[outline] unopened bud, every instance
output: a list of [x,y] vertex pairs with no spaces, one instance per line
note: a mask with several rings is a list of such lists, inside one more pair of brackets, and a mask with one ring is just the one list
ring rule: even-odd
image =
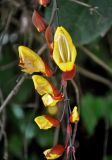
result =
[[48,5],[49,1],[50,0],[38,0],[38,3],[43,6],[46,7]]
[[32,17],[32,21],[34,25],[37,29],[39,32],[44,32],[46,28],[46,24],[44,20],[40,14],[35,10],[34,11]]

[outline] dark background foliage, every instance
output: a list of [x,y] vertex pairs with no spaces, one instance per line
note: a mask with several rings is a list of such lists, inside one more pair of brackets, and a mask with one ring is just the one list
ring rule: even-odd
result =
[[[63,25],[70,33],[77,48],[77,58],[76,62],[77,66],[77,73],[74,79],[78,87],[80,97],[81,119],[78,128],[76,145],[77,149],[76,156],[78,160],[84,159],[89,160],[112,160],[112,93],[111,91],[112,87],[112,27],[112,0],[84,0],[80,1],[89,5],[80,4],[76,1],[68,0],[58,0],[58,13],[59,25]],[[48,112],[44,108],[39,95],[35,92],[31,78],[28,76],[22,84],[19,89],[4,108],[4,109],[0,114],[0,160],[4,159],[15,160],[13,159],[22,160],[40,160],[44,159],[42,152],[53,145],[55,129],[51,129],[47,131],[41,131],[36,125],[33,120],[35,116]],[[18,84],[22,76],[22,72],[18,66],[19,57],[18,56],[18,45],[25,45],[30,47],[37,52],[45,42],[43,34],[39,33],[32,24],[32,20],[31,19],[34,8],[37,7],[44,17],[47,23],[49,23],[52,12],[53,2],[52,0],[47,8],[36,6],[33,0],[28,1],[26,0],[1,0],[0,3],[0,103],[3,104],[6,98],[17,84]],[[76,95],[73,89],[73,84],[69,81],[68,90],[68,95],[70,99],[71,106],[74,106]],[[47,48],[43,53],[45,58],[49,52]],[[54,20],[54,26],[58,26],[56,18]],[[61,140],[63,136],[61,132],[59,139]]]

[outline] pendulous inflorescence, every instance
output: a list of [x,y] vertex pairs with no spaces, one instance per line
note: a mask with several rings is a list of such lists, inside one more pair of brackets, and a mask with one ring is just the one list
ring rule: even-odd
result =
[[[56,78],[56,74],[53,70],[44,59],[31,49],[25,46],[19,46],[18,48],[20,61],[19,62],[19,67],[20,65],[22,71],[30,75],[31,75],[33,83],[34,83],[34,87],[37,92],[41,97],[43,103],[45,107],[53,107],[63,102],[63,108],[62,115],[60,119],[55,118],[50,115],[41,115],[37,116],[34,120],[40,129],[45,130],[49,129],[52,127],[56,127],[60,125],[67,116],[67,123],[65,127],[66,129],[66,139],[65,143],[61,144],[57,144],[55,145],[51,148],[44,151],[43,154],[45,155],[46,159],[56,159],[63,155],[64,151],[66,154],[66,158],[69,160],[71,156],[75,159],[75,149],[74,140],[76,139],[73,139],[75,133],[72,131],[75,126],[78,122],[80,118],[79,117],[79,113],[78,108],[76,105],[71,112],[71,109],[69,99],[67,95],[67,86],[68,80],[70,80],[75,76],[76,72],[76,66],[75,62],[77,53],[76,48],[69,33],[68,32],[63,26],[57,26],[55,32],[52,24],[46,24],[46,23],[40,13],[36,10],[34,10],[32,17],[32,21],[38,32],[42,32],[45,38],[48,45],[49,50],[50,54],[50,61],[53,61],[57,67],[61,72],[60,79],[61,89],[58,89],[53,83],[50,78],[54,75]],[[49,2],[48,0],[37,0],[36,3],[45,7],[47,7],[47,6]]]

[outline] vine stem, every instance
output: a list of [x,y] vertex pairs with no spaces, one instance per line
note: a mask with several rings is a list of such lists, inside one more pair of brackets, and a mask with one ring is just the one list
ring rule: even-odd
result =
[[99,75],[89,71],[79,66],[77,66],[77,68],[78,72],[84,76],[89,78],[90,79],[100,82],[106,85],[111,89],[112,89],[112,82],[105,78]]
[[[7,135],[5,130],[6,122],[6,114],[5,107],[2,112],[1,121],[0,122],[0,126],[1,130],[0,131],[0,139],[1,141],[3,135],[4,138],[4,151],[3,158],[4,160],[8,160],[8,144]],[[0,89],[0,103],[2,104],[4,99],[3,96],[3,94],[1,88]]]
[[[69,122],[69,117],[71,112],[70,103],[69,103],[68,95],[67,95],[67,88],[66,87],[63,87],[63,91],[65,96],[64,105],[66,109],[66,116],[67,116],[67,127],[70,122]],[[70,147],[70,150],[72,146],[72,138],[70,134],[69,137],[68,137],[68,133],[66,137],[66,143],[69,143],[69,145],[68,144],[66,144],[66,147],[68,146],[68,147]],[[69,155],[67,155],[67,157],[71,157],[72,158],[72,153],[71,150],[69,151]],[[68,139],[68,138],[70,138]]]
[[103,160],[107,160],[106,154],[107,150],[108,139],[109,133],[109,123],[106,117],[105,120],[105,132],[104,141],[103,154]]
[[98,6],[94,6],[83,2],[78,0],[71,0],[69,1],[75,2],[75,3],[88,8],[90,10],[90,14],[91,13],[95,12],[99,14],[98,10],[97,12]]
[[[76,98],[78,109],[79,114],[80,114],[80,110],[79,97],[79,90],[77,85],[75,81],[72,79],[71,82],[74,88],[76,94]],[[74,146],[75,141],[77,132],[78,124],[78,122],[76,123],[75,124],[73,132],[72,141],[72,146]],[[75,155],[73,156],[75,157]],[[73,152],[73,154],[74,154],[74,153]],[[75,159],[76,159],[77,158],[75,158]]]
[[82,46],[79,48],[88,56],[96,63],[99,65],[112,75],[112,68],[109,67],[104,61],[99,58],[93,53],[88,49],[86,47]]

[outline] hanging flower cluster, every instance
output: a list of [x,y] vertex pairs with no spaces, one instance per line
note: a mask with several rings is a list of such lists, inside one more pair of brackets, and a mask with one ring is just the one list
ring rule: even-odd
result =
[[[64,27],[60,26],[58,26],[53,37],[53,30],[52,26],[47,25],[44,20],[43,18],[37,10],[34,10],[32,17],[32,21],[38,32],[43,32],[51,54],[51,58],[59,68],[62,72],[61,80],[62,86],[66,89],[67,80],[71,80],[75,74],[76,72],[76,67],[75,62],[76,56],[77,54],[76,49],[72,41],[71,37]],[[48,77],[51,77],[54,73],[50,66],[49,66],[47,62],[31,49],[25,46],[20,46],[18,47],[19,53],[19,59],[20,57],[19,66],[21,67],[22,71],[32,76],[32,80],[34,84],[35,89],[39,95],[40,95],[42,100],[45,107],[51,107],[55,106],[61,101],[66,102],[67,100],[65,95],[62,91],[58,90],[50,80],[48,80]],[[77,107],[75,106],[72,112],[70,110],[69,115],[67,127],[67,132],[66,145],[64,145],[58,144],[51,148],[46,150],[43,152],[47,160],[48,159],[56,159],[60,157],[64,152],[66,149],[67,157],[69,153],[70,139],[72,135],[72,130],[71,123],[77,123],[79,120],[79,115]],[[56,119],[49,115],[39,115],[41,116],[37,116],[34,120],[40,129],[46,130],[52,127],[56,127],[60,125],[62,120],[63,119],[60,120]],[[48,5],[49,1],[47,0],[36,0],[38,1],[36,2],[45,7]]]

